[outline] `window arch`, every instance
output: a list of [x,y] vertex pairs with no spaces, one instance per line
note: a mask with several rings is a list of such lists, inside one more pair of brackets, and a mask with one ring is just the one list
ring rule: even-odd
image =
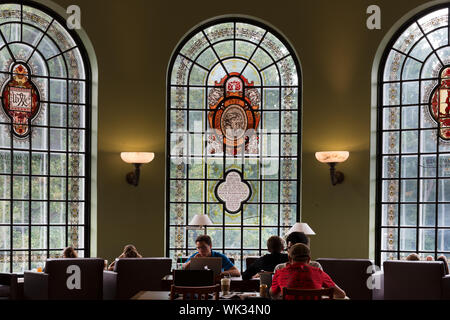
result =
[[167,172],[166,176],[167,222],[166,239],[168,256],[175,257],[195,252],[195,237],[205,231],[192,229],[188,225],[195,214],[207,214],[214,225],[206,228],[213,241],[213,248],[235,258],[238,268],[245,268],[245,256],[259,255],[266,250],[266,241],[270,235],[283,235],[299,218],[301,127],[301,71],[296,55],[291,47],[277,31],[262,23],[246,18],[221,18],[209,22],[197,28],[184,38],[173,54],[168,71],[167,114]]
[[50,9],[35,3],[21,3],[0,4],[0,85],[1,93],[0,122],[0,272],[20,272],[42,266],[47,258],[59,257],[63,248],[71,244],[78,252],[79,256],[89,256],[89,211],[90,169],[90,67],[83,44],[76,33],[67,29],[65,20]]
[[385,50],[380,65],[378,77],[378,145],[377,168],[377,260],[382,262],[391,259],[401,259],[413,252],[417,252],[423,257],[430,255],[435,257],[441,254],[450,256],[450,112],[448,96],[450,87],[448,80],[450,73],[450,50],[448,16],[449,4],[430,8],[416,15],[401,27],[390,41]]

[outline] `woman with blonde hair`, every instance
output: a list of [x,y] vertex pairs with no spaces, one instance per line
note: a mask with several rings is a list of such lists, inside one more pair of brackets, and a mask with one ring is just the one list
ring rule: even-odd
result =
[[118,259],[123,258],[142,258],[142,257],[138,252],[135,246],[130,244],[124,247],[122,254],[111,263],[108,268],[109,271],[113,271],[114,269],[115,263]]

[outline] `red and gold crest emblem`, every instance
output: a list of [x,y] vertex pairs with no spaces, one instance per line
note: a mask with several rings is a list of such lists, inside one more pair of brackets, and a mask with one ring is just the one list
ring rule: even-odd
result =
[[20,63],[13,66],[11,78],[3,87],[2,96],[3,108],[6,114],[11,119],[12,125],[12,131],[18,138],[23,138],[29,135],[31,120],[35,118],[39,111],[39,94],[37,88],[31,80],[29,74],[28,68],[23,64]]
[[439,135],[442,139],[446,140],[450,140],[450,74],[450,68],[445,68],[441,73],[439,86],[436,87],[433,92],[430,107],[430,111],[432,116],[439,126]]
[[214,135],[209,138],[209,145],[208,152],[212,154],[223,151],[222,148],[226,149],[227,154],[234,155],[239,154],[244,146],[246,152],[253,153],[257,153],[258,139],[256,132],[260,119],[260,113],[258,112],[260,105],[260,94],[257,88],[253,88],[253,82],[249,83],[246,78],[238,73],[232,73],[222,78],[220,82],[215,82],[215,87],[209,92],[208,99],[209,110],[208,115],[208,121],[210,128],[214,130]]

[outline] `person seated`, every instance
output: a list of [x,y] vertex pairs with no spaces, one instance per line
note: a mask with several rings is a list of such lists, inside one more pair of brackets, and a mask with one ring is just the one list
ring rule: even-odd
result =
[[438,261],[442,261],[444,263],[444,267],[445,275],[448,275],[449,273],[449,266],[448,264],[447,257],[443,255],[441,255],[435,260]]
[[419,261],[421,260],[419,255],[416,253],[413,253],[409,254],[406,258],[407,261]]
[[281,263],[284,263],[288,261],[288,255],[285,253],[281,253],[284,249],[284,241],[281,237],[277,236],[271,236],[267,241],[267,248],[269,253],[259,258],[253,263],[249,267],[248,265],[246,270],[242,273],[242,280],[249,280],[259,272],[262,271],[266,271],[273,272],[275,267],[276,266]]
[[73,247],[69,246],[64,249],[62,254],[62,258],[78,258],[77,252],[75,251]]
[[425,261],[434,261],[434,260],[433,256],[429,255],[425,258]]
[[[295,244],[300,243],[304,244],[309,247],[309,238],[302,232],[291,232],[286,238],[287,248],[286,246],[286,251],[290,251],[288,250]],[[284,263],[282,263],[277,265],[274,269],[274,271],[276,271],[285,267],[290,263],[288,262]],[[318,262],[314,261],[310,261],[311,265],[320,269],[323,270],[322,266]]]
[[190,256],[183,265],[183,269],[189,268],[191,259],[201,257],[218,257],[222,258],[222,268],[221,277],[228,275],[234,277],[239,277],[240,273],[239,271],[230,260],[228,257],[221,253],[212,250],[212,241],[209,235],[201,235],[196,238],[195,244],[196,243],[197,252]]
[[[310,250],[308,246],[302,243],[297,243],[290,248],[289,253],[289,264],[284,268],[277,270],[274,275],[272,281],[272,285],[270,289],[270,293],[273,298],[277,299],[281,298],[283,287],[294,289],[311,289],[334,288],[334,298],[345,298],[346,296],[345,292],[334,283],[328,274],[320,269],[315,267],[310,264]],[[293,297],[286,296],[286,300],[292,300]]]
[[135,246],[130,244],[124,247],[122,254],[111,263],[108,268],[109,271],[114,271],[114,267],[117,260],[121,258],[142,258],[142,255],[139,254]]

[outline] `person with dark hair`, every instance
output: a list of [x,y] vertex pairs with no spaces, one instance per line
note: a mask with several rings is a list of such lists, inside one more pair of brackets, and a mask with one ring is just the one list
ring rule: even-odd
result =
[[267,241],[267,246],[269,253],[257,259],[254,263],[249,266],[247,266],[247,270],[242,273],[243,280],[247,280],[251,278],[261,271],[266,271],[273,272],[275,267],[276,266],[281,263],[284,263],[288,261],[288,255],[285,253],[281,253],[284,249],[284,241],[281,237],[277,236],[271,236]]
[[124,247],[122,254],[111,263],[108,268],[109,271],[114,271],[114,267],[117,260],[121,258],[142,258],[142,257],[138,252],[135,246],[130,244]]
[[[286,248],[287,252],[294,245],[298,243],[300,243],[304,244],[309,247],[309,238],[302,232],[290,232],[286,238],[287,247]],[[310,265],[314,267],[318,268],[322,270],[322,266],[318,262],[314,261],[309,261]],[[275,271],[276,271],[285,267],[290,263],[288,262],[284,263],[282,263],[277,265],[274,270]]]
[[450,274],[449,273],[449,268],[448,261],[446,257],[447,256],[441,255],[435,260],[438,261],[442,261],[444,264],[444,270],[446,275]]
[[218,257],[222,258],[222,269],[221,276],[228,274],[228,275],[236,277],[241,276],[239,271],[230,260],[228,257],[221,253],[212,250],[212,241],[209,235],[201,235],[196,238],[195,244],[196,243],[197,252],[190,256],[187,260],[183,265],[183,269],[187,269],[189,267],[191,259],[201,257]]
[[76,252],[73,247],[69,246],[64,249],[62,255],[63,258],[78,258],[78,256]]
[[[334,288],[334,298],[345,298],[345,292],[334,283],[328,274],[318,268],[311,266],[310,261],[310,250],[308,246],[302,243],[298,243],[291,246],[289,250],[289,265],[281,269],[276,271],[273,277],[270,293],[274,298],[279,298],[283,287],[294,289],[311,289]],[[294,298],[287,296],[287,299]]]

